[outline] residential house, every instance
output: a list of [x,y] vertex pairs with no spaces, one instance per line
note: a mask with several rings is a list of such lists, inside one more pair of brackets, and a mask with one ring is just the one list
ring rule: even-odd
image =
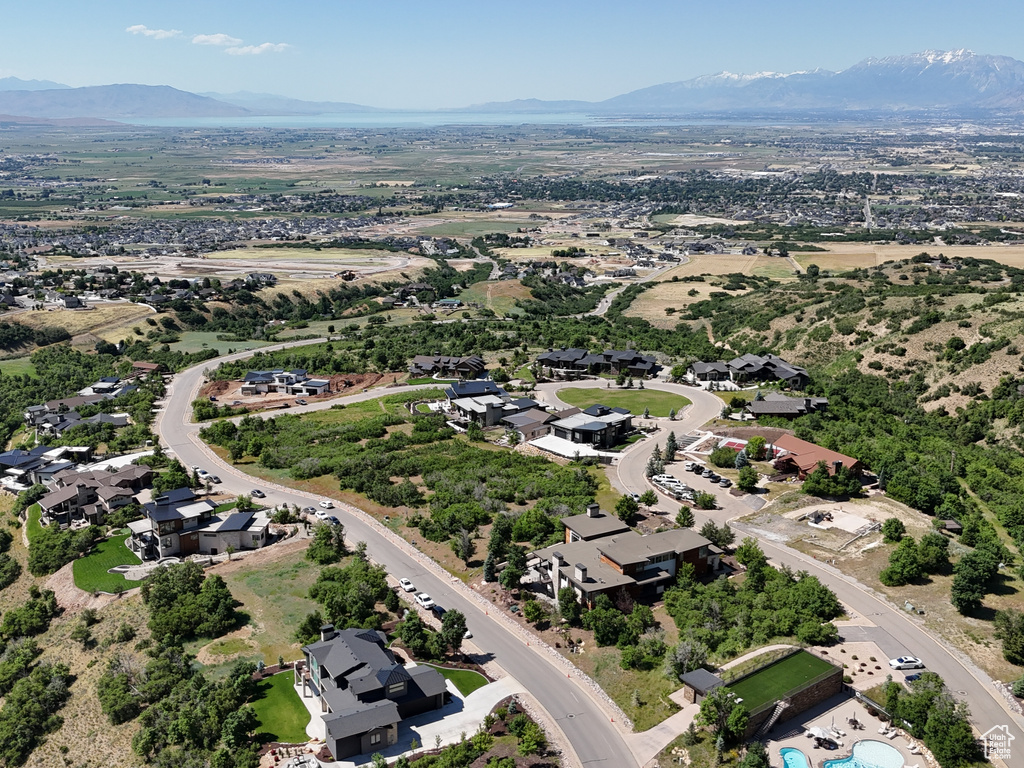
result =
[[318,698],[326,734],[326,745],[335,760],[380,751],[397,743],[399,723],[406,718],[441,708],[445,703],[446,683],[440,673],[428,666],[403,667],[387,647],[387,637],[378,630],[350,629],[335,631],[332,625],[322,627],[319,641],[303,647],[304,661],[295,666],[295,684],[301,686],[303,698]]
[[153,473],[149,467],[130,465],[116,472],[97,471],[89,472],[76,472],[65,463],[62,469],[52,474],[53,490],[39,500],[43,521],[67,527],[76,523],[101,525],[107,514],[119,508],[135,502],[135,493],[150,483]]
[[856,459],[797,438],[791,435],[782,435],[770,445],[776,456],[773,465],[778,472],[789,474],[796,474],[801,480],[815,470],[819,462],[824,462],[829,474],[833,475],[844,466],[856,474],[861,474],[862,464]]
[[508,429],[519,432],[521,442],[527,442],[536,438],[546,435],[550,432],[550,424],[558,419],[557,415],[536,407],[532,407],[523,411],[502,417],[500,423]]
[[418,355],[414,357],[410,365],[410,374],[414,376],[453,376],[465,379],[472,379],[477,378],[484,374],[486,367],[482,358],[477,355],[462,357],[442,355],[435,353],[431,355]]
[[238,511],[219,515],[215,513],[216,505],[207,500],[197,501],[191,490],[183,488],[170,491],[143,506],[143,519],[128,524],[131,534],[128,540],[129,547],[144,560],[157,560],[171,556],[185,556],[193,554],[216,555],[229,550],[258,549],[269,544],[269,518],[261,511]]
[[140,361],[136,361],[132,363],[131,377],[147,375],[153,373],[158,373],[164,371],[164,365]]
[[76,296],[62,296],[62,302],[65,309],[78,309],[83,308],[86,306],[84,301],[80,298]]
[[448,402],[447,410],[451,411],[451,403],[456,400],[467,397],[478,397],[492,395],[502,398],[509,398],[508,393],[494,382],[490,380],[471,380],[454,382],[445,389],[444,393]]
[[579,541],[587,541],[625,533],[630,530],[629,526],[618,517],[601,511],[597,503],[592,503],[587,506],[585,513],[562,518],[561,521],[565,528],[565,543],[571,543]]
[[771,354],[761,356],[753,354],[746,354],[729,361],[730,378],[736,382],[761,381],[782,381],[795,389],[802,389],[807,385],[809,378],[806,369],[789,363],[783,359]]
[[475,397],[466,397],[453,400],[448,403],[448,410],[457,416],[460,420],[478,423],[483,427],[490,427],[498,425],[503,418],[513,416],[522,412],[538,408],[538,403],[532,399],[503,397],[496,395],[482,395]]
[[695,362],[690,365],[687,370],[688,375],[691,380],[700,381],[725,381],[731,379],[730,370],[726,363],[717,361],[711,362]]
[[591,353],[587,350],[576,348],[562,348],[557,350],[551,349],[537,357],[537,363],[557,376],[584,373],[596,374],[603,373],[623,373],[631,376],[642,377],[653,375],[658,370],[659,366],[655,358],[641,354],[634,350],[606,350],[600,353]]
[[610,408],[596,403],[580,412],[551,421],[551,430],[556,437],[580,444],[592,445],[596,448],[610,448],[623,441],[632,430],[632,414],[625,408]]
[[322,394],[329,391],[330,381],[326,379],[313,379],[308,377],[306,369],[294,369],[290,370],[276,369],[268,371],[249,371],[243,379],[240,391],[242,395],[251,395],[271,393],[284,394],[299,396],[310,396]]
[[[699,576],[718,569],[721,552],[708,540],[691,529],[681,528],[643,536],[632,530],[617,532],[615,524],[601,518],[589,518],[598,522],[592,523],[593,537],[554,545],[531,553],[536,562],[532,567],[538,581],[551,597],[556,597],[560,588],[571,587],[583,605],[592,608],[598,595],[605,594],[613,598],[622,590],[634,598],[655,598],[674,582],[676,574],[683,563],[689,563]],[[587,530],[587,524],[578,516],[570,522],[578,530]]]
[[776,392],[770,392],[764,395],[758,392],[753,401],[744,408],[744,412],[756,418],[768,416],[791,419],[814,412],[822,412],[827,408],[828,398],[806,397],[792,397]]

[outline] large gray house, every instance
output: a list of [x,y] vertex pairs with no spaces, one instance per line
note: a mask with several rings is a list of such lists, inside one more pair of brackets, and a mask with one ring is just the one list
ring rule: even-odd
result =
[[326,734],[326,744],[335,760],[381,750],[397,743],[399,722],[407,717],[442,708],[447,689],[444,678],[434,668],[419,666],[408,669],[398,662],[387,648],[385,635],[381,631],[360,629],[335,630],[331,624],[321,628],[321,640],[302,648],[306,660],[296,665],[295,677],[304,698],[319,698]]

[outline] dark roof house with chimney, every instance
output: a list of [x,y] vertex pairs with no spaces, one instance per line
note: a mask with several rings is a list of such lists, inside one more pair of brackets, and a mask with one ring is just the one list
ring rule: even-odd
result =
[[386,645],[386,636],[380,631],[354,628],[338,631],[331,624],[321,628],[321,640],[301,648],[306,660],[295,665],[295,685],[300,686],[303,698],[319,698],[327,746],[335,760],[380,751],[397,743],[399,723],[406,718],[440,708],[444,705],[447,691],[444,678],[433,668],[426,666],[407,668],[398,662]]

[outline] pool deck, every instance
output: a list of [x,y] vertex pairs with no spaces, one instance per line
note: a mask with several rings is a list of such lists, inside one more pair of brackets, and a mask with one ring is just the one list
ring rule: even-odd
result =
[[[876,740],[890,745],[900,752],[904,766],[926,768],[931,765],[924,754],[912,754],[909,746],[917,741],[901,730],[897,737],[891,739],[878,733],[884,723],[869,714],[864,706],[845,694],[839,694],[816,707],[792,719],[778,724],[769,732],[766,744],[772,766],[784,766],[780,750],[787,747],[801,750],[808,759],[811,768],[822,768],[824,761],[846,758],[851,754],[853,743],[863,740]],[[828,730],[833,727],[833,722],[835,727],[846,733],[839,738],[840,748],[833,751],[816,748],[813,739],[808,736],[809,729],[819,727]],[[863,729],[851,730],[847,723],[853,715],[863,725]]]

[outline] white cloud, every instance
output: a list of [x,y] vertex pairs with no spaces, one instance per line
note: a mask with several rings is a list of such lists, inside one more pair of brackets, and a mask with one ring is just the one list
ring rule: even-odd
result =
[[286,51],[290,46],[284,43],[270,43],[269,42],[258,45],[237,46],[227,48],[226,53],[233,55],[258,55],[266,53],[278,53]]
[[191,43],[199,45],[226,46],[238,46],[243,42],[242,40],[223,33],[217,33],[213,34],[200,34],[193,37]]
[[158,40],[176,37],[182,34],[181,30],[150,29],[144,25],[139,24],[127,27],[125,31],[131,34],[140,35],[153,38]]

